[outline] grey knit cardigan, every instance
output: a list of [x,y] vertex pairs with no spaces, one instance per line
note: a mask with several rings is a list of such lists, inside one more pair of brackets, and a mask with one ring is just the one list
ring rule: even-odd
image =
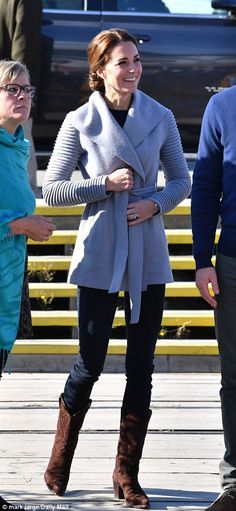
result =
[[[43,187],[43,195],[48,205],[71,205],[86,203],[85,211],[81,220],[68,278],[68,281],[77,285],[109,290],[109,293],[127,289],[130,293],[131,307],[131,322],[135,323],[139,321],[141,293],[150,284],[170,283],[173,279],[169,261],[168,249],[161,215],[171,210],[190,193],[191,180],[183,153],[179,135],[173,115],[169,110],[138,90],[134,95],[123,129],[117,123],[99,92],[94,92],[86,104],[67,115],[58,134],[46,174]],[[161,213],[137,225],[128,227],[126,210],[129,202],[140,200],[147,197],[159,205]],[[105,189],[106,176],[118,168],[128,166],[134,170],[134,185],[131,191],[107,193]],[[158,170],[161,162],[167,183],[163,190],[157,192],[158,178]],[[70,177],[78,164],[84,178],[76,181]]]

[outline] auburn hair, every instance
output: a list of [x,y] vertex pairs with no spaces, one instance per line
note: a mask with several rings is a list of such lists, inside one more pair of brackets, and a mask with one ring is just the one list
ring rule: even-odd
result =
[[130,41],[138,48],[138,43],[135,37],[131,34],[125,30],[117,28],[113,28],[111,29],[105,30],[97,34],[91,41],[88,46],[87,52],[88,56],[89,68],[89,86],[92,91],[99,91],[104,92],[104,82],[102,78],[97,74],[99,67],[104,66],[108,62],[111,53],[114,47],[121,42],[126,42]]

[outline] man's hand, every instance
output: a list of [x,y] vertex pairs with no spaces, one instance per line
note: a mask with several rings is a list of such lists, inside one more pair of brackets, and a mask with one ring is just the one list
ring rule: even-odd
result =
[[[196,270],[196,285],[203,299],[209,303],[212,307],[217,308],[217,302],[214,296],[215,295],[219,294],[219,289],[216,272],[214,267],[208,267],[204,268]],[[211,288],[214,294],[213,296],[210,292]]]

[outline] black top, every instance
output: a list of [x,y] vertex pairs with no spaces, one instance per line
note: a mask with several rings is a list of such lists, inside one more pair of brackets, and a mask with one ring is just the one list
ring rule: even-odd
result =
[[127,110],[121,110],[113,109],[109,108],[110,111],[120,126],[123,128],[123,127],[125,123],[128,112],[128,108]]

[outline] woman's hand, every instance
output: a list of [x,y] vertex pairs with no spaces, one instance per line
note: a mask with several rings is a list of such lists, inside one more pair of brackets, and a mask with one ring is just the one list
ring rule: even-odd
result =
[[56,225],[53,223],[53,219],[49,217],[45,217],[40,215],[28,215],[28,216],[17,219],[9,223],[10,228],[13,235],[23,234],[32,240],[41,242],[43,241],[47,241],[52,234],[55,229],[56,229]]
[[136,225],[141,222],[150,218],[156,213],[156,210],[154,202],[148,199],[144,199],[137,202],[129,203],[127,209],[127,219],[128,225]]
[[118,192],[122,191],[129,190],[133,187],[134,180],[133,175],[133,171],[129,168],[120,168],[115,171],[109,175],[107,176],[105,184],[106,191],[111,191]]

